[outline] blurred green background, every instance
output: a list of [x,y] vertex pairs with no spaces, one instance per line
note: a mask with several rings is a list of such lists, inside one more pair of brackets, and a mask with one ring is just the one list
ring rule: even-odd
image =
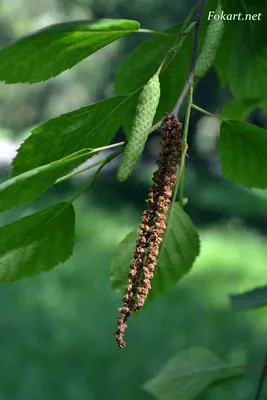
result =
[[[131,318],[126,335],[128,346],[125,350],[118,349],[114,336],[120,298],[111,289],[109,279],[109,267],[112,254],[117,244],[139,221],[159,149],[159,133],[152,134],[135,174],[124,185],[116,182],[117,160],[108,166],[91,189],[76,202],[76,240],[73,258],[49,273],[0,288],[0,400],[97,400],[101,399],[118,400],[152,400],[152,396],[142,390],[142,385],[157,373],[164,363],[179,350],[196,345],[204,345],[231,364],[262,362],[266,348],[267,319],[264,309],[246,313],[235,313],[230,309],[229,295],[266,283],[267,234],[267,195],[265,191],[249,190],[222,179],[217,152],[218,130],[217,121],[193,111],[190,125],[185,194],[189,199],[186,210],[199,229],[202,242],[201,254],[189,275],[164,296],[159,298],[136,317]],[[31,128],[48,119],[112,95],[116,69],[125,56],[135,45],[150,36],[141,34],[131,36],[108,46],[74,68],[44,83],[29,85],[0,85],[0,167],[1,181],[7,179],[11,161],[19,144],[30,132]],[[76,19],[127,18],[140,20],[142,27],[161,30],[185,18],[194,1],[153,0],[46,0],[42,2],[31,0],[1,0],[0,5],[0,46],[6,45],[16,37],[53,23]],[[53,203],[71,197],[89,179],[90,173],[85,173],[80,176],[56,186],[34,204],[2,214],[0,218],[1,225]],[[215,71],[211,70],[199,85],[195,95],[195,103],[216,114],[231,97],[227,89],[220,87]],[[246,379],[211,389],[202,395],[199,399],[252,399],[260,367],[253,364]],[[266,114],[257,108],[250,114],[249,121],[263,127],[267,125]],[[123,140],[123,132],[119,131],[113,142]]]

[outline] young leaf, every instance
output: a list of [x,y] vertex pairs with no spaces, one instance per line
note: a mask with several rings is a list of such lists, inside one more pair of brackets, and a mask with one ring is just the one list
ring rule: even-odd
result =
[[25,277],[29,277],[48,270],[65,261],[71,256],[73,247],[75,232],[75,218],[73,206],[67,203],[60,203],[44,210],[38,212],[7,225],[0,227],[0,283],[13,282],[21,279]]
[[247,101],[233,99],[227,103],[224,104],[220,112],[220,116],[223,118],[234,119],[243,120],[247,118],[247,117],[253,109],[257,107],[259,103],[259,100],[255,100]]
[[0,185],[0,212],[23,205],[34,200],[42,194],[60,177],[64,175],[88,159],[89,155],[89,149],[78,152],[59,160],[43,166],[33,169],[6,181]]
[[[195,259],[199,253],[199,237],[195,227],[186,213],[180,208],[178,204],[175,204],[172,211],[169,215],[167,226],[167,230],[160,248],[158,263],[155,270],[155,275],[151,282],[152,288],[148,297],[152,299],[158,295],[163,293],[178,282],[184,275],[190,271]],[[135,246],[135,240],[137,236],[137,230],[134,228],[118,246],[111,262],[110,276],[112,287],[122,295],[125,294],[125,290],[129,268]]]
[[105,20],[94,21],[82,20],[52,25],[28,35],[24,36],[0,51],[0,79],[8,83],[28,82],[31,83],[43,81],[56,76],[63,71],[71,68],[78,63],[98,50],[112,42],[130,33],[138,31],[140,26],[137,21],[127,20],[103,19]]
[[232,309],[236,311],[241,311],[259,307],[266,306],[267,302],[267,286],[262,286],[264,287],[259,287],[249,291],[239,294],[231,295],[230,297]]
[[234,120],[227,120],[222,122],[219,144],[219,149],[222,172],[225,177],[243,185],[248,187],[263,188],[267,188],[267,130],[263,129],[251,124],[245,122]]
[[210,384],[225,374],[223,369],[225,365],[222,360],[209,350],[201,347],[194,347],[181,351],[167,362],[158,374],[144,385],[143,389],[150,393],[158,400],[175,400],[179,399],[186,400],[192,400],[201,394],[204,390],[208,388]]
[[[225,22],[225,32],[222,44],[218,53],[215,64],[218,73],[223,84],[228,84],[233,94],[236,99],[256,99],[265,96],[267,83],[267,36],[265,16],[267,12],[267,7],[266,2],[257,3],[246,0],[239,0],[235,1],[227,1],[222,10],[231,17],[240,13],[242,20],[238,20],[236,16],[234,20],[229,20]],[[252,15],[261,13],[261,19],[254,20],[244,17],[248,14]]]
[[[130,93],[146,84],[150,77],[154,75],[162,61],[166,51],[181,40],[183,44],[179,53],[166,71],[160,74],[160,78],[161,96],[156,115],[154,119],[154,124],[164,117],[166,112],[171,111],[177,99],[177,95],[183,86],[189,70],[191,56],[192,42],[192,38],[186,37],[179,37],[158,36],[145,41],[138,46],[125,58],[118,71],[115,84],[115,94],[120,95]],[[130,103],[123,117],[123,125],[128,135],[130,134],[137,104],[140,92],[131,97]],[[165,31],[168,33],[174,34],[183,30],[185,24],[179,23]]]
[[15,176],[27,171],[60,159],[80,150],[87,148],[97,148],[108,144],[116,132],[120,124],[121,119],[127,97],[121,96],[107,99],[79,109],[48,121],[42,124],[34,130],[31,136],[27,138],[19,149],[17,155],[13,161],[13,168],[11,176]]

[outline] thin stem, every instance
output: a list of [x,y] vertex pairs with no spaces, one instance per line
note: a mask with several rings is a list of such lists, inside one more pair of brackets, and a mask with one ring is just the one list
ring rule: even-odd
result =
[[59,183],[75,176],[79,174],[96,166],[104,162],[107,157],[105,158],[100,160],[88,166],[73,172],[66,175],[56,180],[55,184]]
[[164,57],[164,63],[168,57],[171,53],[173,53],[172,57],[160,72],[161,73],[165,72],[170,66],[173,62],[178,54],[183,44],[186,37],[191,31],[195,25],[196,23],[195,21],[191,23],[188,25],[189,22],[195,11],[197,7],[196,4],[191,10],[189,14],[184,22],[182,26],[182,30],[184,33],[184,37],[180,38],[178,41],[179,37],[179,32],[175,35],[173,35],[177,37],[173,45],[167,52]]
[[179,43],[173,45],[167,52],[167,54],[169,54],[173,52],[176,53],[180,50],[186,38],[186,37],[192,30],[196,25],[196,21],[192,21],[185,30],[184,33],[184,37],[180,39]]
[[196,16],[196,21],[194,37],[193,51],[191,61],[190,71],[187,80],[183,89],[172,112],[173,116],[178,116],[179,111],[181,106],[194,79],[194,73],[197,55],[197,53],[199,34],[200,22],[204,7],[205,3],[205,0],[200,0]]
[[161,72],[163,67],[168,55],[168,54],[167,52],[164,56],[164,57],[155,75],[159,75]]
[[71,199],[67,204],[72,203],[80,197],[91,185],[95,180],[103,168],[111,161],[121,153],[123,152],[123,149],[122,149],[117,152],[110,155],[105,159],[92,177],[82,190]]
[[111,149],[116,147],[121,146],[125,143],[124,142],[120,142],[118,143],[117,143],[101,147],[93,149],[92,153],[93,152],[97,152],[106,150]]
[[185,32],[178,32],[174,34],[172,34],[165,32],[159,32],[148,29],[144,29],[142,28],[138,30],[139,34],[140,32],[142,33],[158,34],[157,35],[172,37],[179,36],[187,35],[186,34]]
[[180,39],[179,43],[177,43],[170,48],[166,53],[164,57],[164,63],[165,61],[172,52],[173,54],[171,58],[162,70],[161,72],[163,73],[167,69],[168,69],[178,54],[187,36],[191,31],[196,24],[196,22],[194,21],[184,30],[185,35],[184,37]]
[[183,209],[183,197],[184,185],[185,165],[185,159],[187,148],[187,140],[189,127],[189,123],[192,104],[193,98],[193,83],[192,81],[189,91],[188,105],[187,106],[185,120],[184,127],[184,131],[182,141],[182,151],[181,166],[181,170],[180,191],[180,205]]
[[[83,172],[88,169],[92,168],[97,165],[98,165],[103,162],[107,158],[105,158],[91,165],[79,170],[75,172],[70,173],[56,180],[54,184],[59,183],[80,173]],[[125,143],[123,142],[113,144],[102,147],[93,149],[88,153],[88,156],[93,153],[99,152],[105,150],[111,149],[122,145]]]
[[160,128],[161,125],[163,121],[163,119],[161,119],[161,120],[151,127],[149,131],[149,134],[153,133],[156,129]]
[[180,184],[180,200],[179,202],[181,207],[183,208],[183,199],[184,177],[185,161],[187,146],[187,141],[189,124],[191,108],[192,104],[193,96],[193,82],[190,87],[188,100],[185,118],[183,134],[182,141],[182,150],[180,167],[172,199],[172,204],[174,204],[176,200],[177,195],[179,186]]
[[221,120],[223,119],[218,116],[209,112],[206,110],[192,103],[192,108],[193,108],[198,111],[206,115],[213,117],[217,119]]
[[264,362],[260,376],[256,391],[255,400],[259,400],[263,390],[264,382],[265,379],[267,374],[267,352],[265,358]]
[[[90,165],[70,173],[56,180],[55,184],[59,183],[75,176],[92,168],[104,162],[107,158],[106,156],[106,158],[99,160],[96,162]],[[89,154],[100,151],[109,149],[120,146],[124,144],[124,142],[120,142],[118,143],[98,148],[93,149]],[[161,119],[161,120],[151,127],[149,131],[149,134],[153,133],[153,132],[161,126],[163,119]],[[121,152],[125,150],[123,148],[122,150],[116,153],[117,155],[121,153]]]

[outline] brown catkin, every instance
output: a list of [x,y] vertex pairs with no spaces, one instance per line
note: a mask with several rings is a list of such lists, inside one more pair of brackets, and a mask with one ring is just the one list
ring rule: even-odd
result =
[[117,324],[116,337],[119,347],[124,348],[126,344],[123,339],[124,332],[127,326],[127,322],[131,311],[137,311],[142,308],[151,287],[150,281],[153,277],[159,251],[159,247],[166,227],[165,223],[167,210],[169,206],[172,193],[171,189],[175,183],[178,165],[181,153],[181,135],[182,125],[174,115],[169,114],[165,119],[163,123],[161,144],[162,148],[158,162],[158,168],[153,175],[153,184],[148,194],[148,199],[146,200],[147,208],[143,213],[135,248],[133,258],[131,262],[126,289],[127,293],[123,298],[123,306],[119,310],[120,314]]
[[151,280],[154,276],[154,270],[157,263],[157,259],[159,252],[159,247],[166,228],[165,222],[166,218],[166,214],[168,210],[172,193],[171,189],[175,185],[178,166],[181,154],[181,134],[182,124],[172,115],[168,115],[164,122],[162,130],[162,142],[161,140],[162,150],[158,164],[158,168],[153,177],[154,182],[152,188],[155,214],[151,231],[149,246],[146,254],[146,258],[141,279],[133,308],[134,312],[140,310],[144,304],[150,289],[151,289]]

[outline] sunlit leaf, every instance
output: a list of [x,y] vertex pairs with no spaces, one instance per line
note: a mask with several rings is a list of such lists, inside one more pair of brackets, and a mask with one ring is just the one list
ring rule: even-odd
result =
[[129,20],[103,19],[105,20],[93,21],[83,20],[53,25],[27,35],[19,39],[0,51],[0,79],[8,83],[28,82],[32,83],[46,80],[59,74],[63,71],[71,68],[78,63],[98,50],[112,42],[130,33],[138,31],[140,24],[136,21]]
[[86,160],[89,156],[89,150],[83,150],[59,160],[23,173],[0,184],[0,212],[16,207],[21,206],[35,199],[45,192],[46,189],[53,185],[56,180],[70,171]]
[[121,122],[121,118],[128,98],[123,96],[119,96],[100,101],[48,121],[42,124],[33,131],[32,135],[27,138],[19,149],[17,155],[13,161],[13,169],[11,175],[14,176],[60,159],[80,150],[87,148],[95,148],[107,145],[115,134]]

